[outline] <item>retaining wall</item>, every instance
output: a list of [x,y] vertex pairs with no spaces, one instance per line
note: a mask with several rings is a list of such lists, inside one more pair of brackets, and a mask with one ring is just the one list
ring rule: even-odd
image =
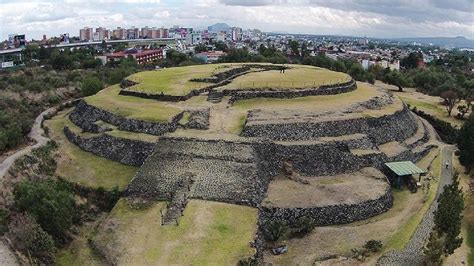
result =
[[314,122],[309,121],[293,123],[283,123],[252,124],[252,111],[248,113],[247,121],[241,134],[244,137],[260,137],[269,138],[275,140],[307,140],[316,139],[322,137],[332,137],[360,133],[365,134],[377,144],[383,143],[395,140],[401,141],[411,136],[416,132],[417,124],[415,119],[406,106],[403,109],[392,114],[376,118],[370,117],[363,117],[351,119]]
[[175,131],[178,125],[178,121],[183,117],[183,112],[177,115],[169,122],[152,122],[125,118],[120,116],[88,104],[83,100],[81,100],[69,116],[70,120],[76,125],[86,132],[100,133],[108,130],[94,123],[98,121],[103,121],[112,125],[117,126],[119,130],[128,131],[151,134],[154,135],[161,135],[165,133]]
[[234,103],[235,101],[247,99],[258,98],[292,98],[309,96],[326,95],[332,95],[344,93],[357,89],[356,81],[352,80],[341,84],[325,85],[317,87],[300,89],[302,88],[281,89],[275,88],[264,88],[234,89],[232,90],[228,89],[222,90],[223,93],[230,96],[229,103]]
[[267,207],[261,207],[259,210],[259,219],[260,224],[264,225],[266,221],[273,220],[281,220],[287,222],[288,226],[293,227],[297,227],[297,222],[300,217],[307,217],[312,219],[317,226],[344,224],[360,220],[364,220],[387,211],[393,206],[393,198],[390,187],[387,187],[385,194],[376,199],[352,204],[344,204],[310,208],[289,208]]
[[153,149],[156,144],[147,142],[116,137],[105,134],[102,134],[96,137],[84,138],[77,135],[66,126],[64,129],[64,133],[67,139],[79,147],[83,150],[108,159],[128,165],[137,166],[141,166],[147,157],[151,154]]

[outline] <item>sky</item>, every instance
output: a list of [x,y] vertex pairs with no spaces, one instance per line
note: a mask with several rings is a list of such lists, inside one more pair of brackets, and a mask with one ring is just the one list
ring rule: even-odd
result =
[[223,22],[232,26],[278,32],[330,35],[343,35],[387,38],[408,37],[450,37],[463,36],[474,40],[474,0],[264,0],[66,0],[62,1],[48,0],[41,1],[11,0],[0,0],[0,38],[5,39],[11,33],[25,33],[27,39],[35,38],[40,39],[44,33],[49,37],[68,32],[72,36],[78,36],[80,28],[87,26],[95,28],[101,26],[106,28],[156,26],[170,27],[174,25],[203,29],[215,23]]

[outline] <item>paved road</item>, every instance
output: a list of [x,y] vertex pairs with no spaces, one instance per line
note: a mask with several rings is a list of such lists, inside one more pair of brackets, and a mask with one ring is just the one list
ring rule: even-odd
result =
[[[437,207],[437,199],[442,192],[445,185],[449,184],[452,180],[452,175],[453,171],[452,166],[452,157],[455,146],[445,146],[442,150],[442,168],[439,186],[436,197],[423,219],[412,236],[409,242],[403,250],[399,251],[392,251],[387,253],[377,261],[377,265],[423,265],[423,248],[428,238],[434,224],[433,220],[435,211]],[[444,167],[447,161],[449,164],[448,168]]]
[[[30,153],[32,149],[35,149],[45,145],[49,140],[49,138],[42,136],[44,135],[44,131],[41,126],[41,124],[45,115],[54,112],[56,108],[50,108],[43,112],[36,118],[28,137],[36,142],[34,145],[28,146],[16,152],[9,156],[4,160],[0,164],[0,182],[2,182],[5,175],[16,159],[26,154]],[[19,265],[16,257],[4,241],[0,241],[0,265]]]

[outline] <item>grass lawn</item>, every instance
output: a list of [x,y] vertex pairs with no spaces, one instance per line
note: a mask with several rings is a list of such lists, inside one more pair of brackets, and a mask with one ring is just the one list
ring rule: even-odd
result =
[[95,95],[84,98],[88,104],[89,104],[127,118],[156,122],[170,121],[175,116],[181,112],[181,109],[166,103],[154,100],[130,96],[123,96],[119,95],[120,88],[119,85],[114,85],[99,92]]
[[[435,104],[422,101],[413,99],[406,97],[400,96],[400,99],[411,106],[430,114],[442,120],[450,123],[454,126],[461,127],[463,123],[461,120],[455,119],[453,116],[449,117],[448,118],[446,109],[441,105],[435,105]],[[455,110],[453,108],[453,114]]]
[[248,110],[257,108],[274,109],[280,110],[283,106],[286,108],[294,107],[298,109],[307,109],[311,110],[315,108],[327,109],[331,108],[340,109],[345,106],[349,106],[355,102],[359,102],[367,100],[375,96],[382,94],[369,84],[358,82],[356,90],[341,94],[333,95],[307,96],[288,99],[268,98],[258,98],[236,101],[232,107]]
[[105,265],[98,256],[94,252],[90,247],[87,239],[91,236],[98,221],[94,222],[89,222],[82,225],[80,229],[79,233],[75,239],[64,248],[58,251],[56,255],[56,265],[67,266],[75,265],[79,266],[84,265],[92,266],[101,265]]
[[[168,95],[187,95],[191,90],[209,86],[209,83],[193,82],[189,80],[196,78],[203,78],[210,77],[214,74],[233,68],[233,66],[237,66],[240,64],[207,64],[205,65],[200,65],[180,67],[167,68],[159,70],[138,72],[128,77],[128,79],[140,83],[129,88],[129,89],[143,92],[156,93],[162,92]],[[222,67],[227,65],[227,67]]]
[[[430,171],[431,176],[436,177],[431,182],[430,188],[427,199],[422,206],[414,215],[410,217],[406,223],[400,226],[396,232],[384,244],[384,252],[395,249],[396,250],[402,250],[408,242],[431,205],[436,196],[440,175],[441,177],[441,151],[433,161]],[[411,197],[411,193],[406,189],[402,191],[394,190],[394,196],[396,200],[403,200],[407,197]],[[416,164],[420,167],[426,169],[430,162],[430,156],[427,156]],[[438,149],[431,151],[429,154],[438,153]],[[421,190],[417,193],[423,193]]]
[[129,166],[103,158],[82,150],[78,147],[67,140],[63,133],[63,129],[65,125],[77,130],[77,127],[68,119],[67,115],[69,111],[64,110],[50,120],[46,120],[45,123],[50,129],[50,135],[59,145],[56,174],[67,180],[91,187],[97,187],[101,186],[107,189],[111,189],[117,185],[120,189],[124,189],[138,169],[135,167]]
[[284,74],[277,70],[250,73],[236,78],[228,85],[223,86],[223,88],[228,89],[253,88],[264,88],[268,87],[275,88],[296,88],[315,87],[323,85],[346,82],[351,79],[349,75],[339,72],[331,71],[326,69],[320,68],[291,65],[290,68],[286,70]]
[[118,264],[153,265],[234,265],[241,259],[253,255],[255,250],[248,245],[252,242],[256,231],[257,217],[257,210],[251,207],[215,202],[196,200],[191,200],[188,204],[178,226],[173,225],[161,226],[160,221],[160,211],[166,208],[165,202],[156,203],[145,209],[132,209],[128,204],[125,199],[121,199],[114,208],[107,219],[99,226],[97,234],[93,239],[94,243],[113,260]]

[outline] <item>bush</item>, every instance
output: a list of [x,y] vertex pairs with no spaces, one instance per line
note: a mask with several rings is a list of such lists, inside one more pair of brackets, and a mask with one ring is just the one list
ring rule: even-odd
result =
[[39,259],[42,263],[50,264],[52,261],[54,249],[54,242],[51,236],[46,232],[42,228],[31,215],[21,213],[13,215],[8,227],[9,229],[9,237],[16,249],[29,254],[34,257]]
[[369,251],[374,253],[378,252],[382,249],[383,243],[382,245],[382,241],[378,240],[370,240],[365,243],[364,248]]
[[88,96],[93,95],[99,91],[103,88],[103,84],[97,77],[91,76],[86,78],[82,81],[81,86],[82,95],[84,96]]
[[55,240],[63,242],[66,239],[67,231],[73,223],[73,220],[76,215],[76,207],[73,194],[70,190],[64,183],[52,180],[45,181],[24,181],[18,184],[14,189],[15,207],[22,212],[28,212],[34,217],[44,230],[53,236]]
[[264,222],[263,226],[262,231],[264,238],[268,241],[276,241],[279,239],[288,232],[288,227],[285,221],[279,220],[273,219],[275,220],[268,220]]
[[311,218],[302,216],[304,217],[299,217],[296,221],[296,223],[294,227],[292,227],[292,233],[298,235],[304,235],[310,233],[316,226],[315,222]]

